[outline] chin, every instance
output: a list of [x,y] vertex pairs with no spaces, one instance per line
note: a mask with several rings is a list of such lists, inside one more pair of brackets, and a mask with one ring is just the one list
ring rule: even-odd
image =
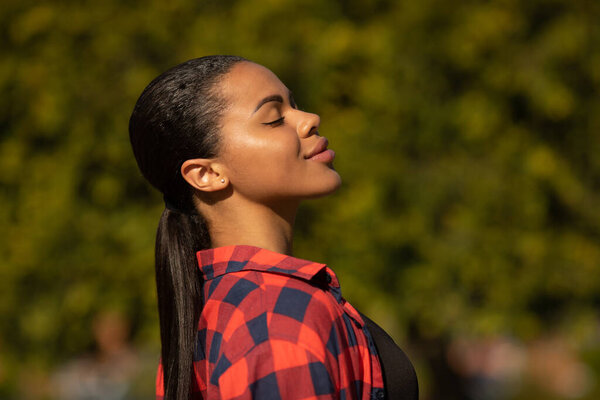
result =
[[340,175],[334,170],[332,170],[333,174],[326,180],[324,179],[323,185],[317,190],[313,194],[306,196],[309,198],[317,198],[326,196],[331,194],[338,190],[342,183]]

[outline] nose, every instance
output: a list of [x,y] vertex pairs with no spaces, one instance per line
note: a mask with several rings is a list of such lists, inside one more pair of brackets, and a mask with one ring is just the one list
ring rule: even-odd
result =
[[298,134],[301,138],[305,138],[310,136],[314,134],[318,134],[318,129],[320,125],[320,119],[319,115],[302,111],[298,111],[302,114],[298,120],[297,129]]

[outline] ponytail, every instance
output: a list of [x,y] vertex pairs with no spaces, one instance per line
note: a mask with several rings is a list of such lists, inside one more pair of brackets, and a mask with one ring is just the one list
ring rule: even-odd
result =
[[188,214],[166,209],[162,213],[157,232],[155,254],[155,261],[162,353],[165,399],[189,400],[193,370],[192,363],[198,320],[203,305],[202,292],[202,277],[196,261],[195,252],[210,247],[210,239],[205,221],[200,214]]

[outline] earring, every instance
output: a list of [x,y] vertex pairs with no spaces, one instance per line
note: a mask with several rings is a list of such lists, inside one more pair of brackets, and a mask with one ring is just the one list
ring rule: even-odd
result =
[[225,179],[223,177],[221,180],[221,183],[225,183]]

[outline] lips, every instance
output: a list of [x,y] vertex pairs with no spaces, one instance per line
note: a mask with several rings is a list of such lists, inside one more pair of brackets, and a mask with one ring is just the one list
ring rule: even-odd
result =
[[321,162],[329,165],[333,161],[335,157],[335,153],[332,149],[327,149],[328,141],[325,137],[320,137],[320,138],[316,145],[309,154],[306,155],[305,158],[311,161]]
[[328,141],[325,137],[321,137],[314,148],[313,148],[311,152],[304,156],[305,159],[308,159],[326,150],[328,145]]

